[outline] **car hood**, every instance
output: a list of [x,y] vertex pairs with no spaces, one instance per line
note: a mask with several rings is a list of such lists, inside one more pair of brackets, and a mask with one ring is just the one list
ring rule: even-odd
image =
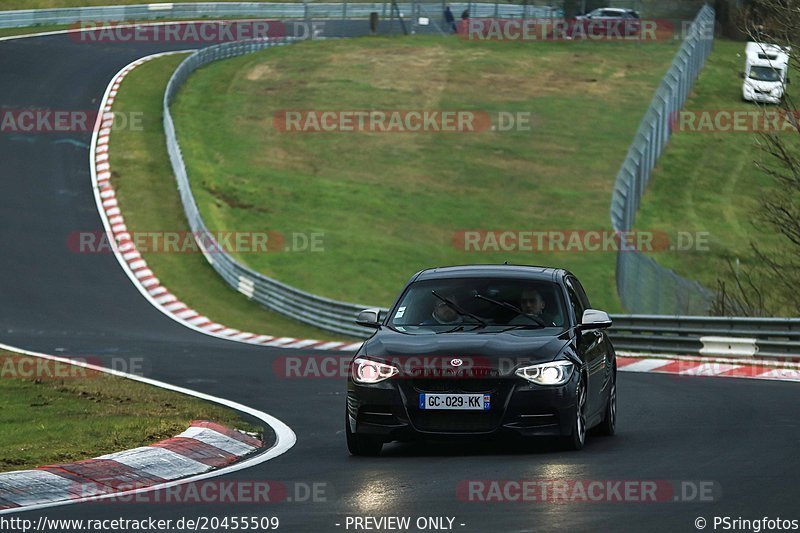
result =
[[570,350],[567,346],[573,341],[568,331],[557,335],[525,335],[525,330],[493,334],[489,333],[403,334],[384,327],[365,343],[359,354],[369,357],[394,362],[403,370],[415,370],[426,366],[436,368],[440,366],[448,367],[453,359],[459,359],[464,362],[465,367],[490,370],[494,373],[506,374],[519,366],[552,361],[566,348],[571,354],[575,354],[574,347]]

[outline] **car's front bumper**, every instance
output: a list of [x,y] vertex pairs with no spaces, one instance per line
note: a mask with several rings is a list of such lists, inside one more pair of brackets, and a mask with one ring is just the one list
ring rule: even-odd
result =
[[[515,377],[495,380],[485,386],[467,379],[448,384],[436,383],[434,387],[419,380],[393,378],[375,385],[360,385],[348,379],[347,411],[351,432],[380,437],[386,441],[427,438],[511,434],[523,436],[552,436],[567,435],[571,432],[575,414],[575,396],[577,375],[573,374],[569,382],[562,386],[540,386]],[[420,410],[419,405],[419,394],[424,392],[482,392],[491,394],[491,408],[486,411]]]
[[755,92],[756,91],[747,91],[743,91],[743,96],[744,100],[758,103],[779,104],[781,103],[782,97],[780,96],[772,96],[771,94]]

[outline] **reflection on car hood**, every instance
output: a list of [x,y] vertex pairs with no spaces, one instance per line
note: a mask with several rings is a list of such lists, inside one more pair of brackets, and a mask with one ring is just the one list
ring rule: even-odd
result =
[[567,331],[556,336],[548,335],[524,335],[530,330],[524,330],[495,334],[459,333],[412,335],[400,333],[384,328],[365,343],[362,353],[367,356],[381,358],[429,357],[444,358],[479,358],[494,366],[492,362],[500,359],[536,362],[549,362],[558,356],[571,339]]

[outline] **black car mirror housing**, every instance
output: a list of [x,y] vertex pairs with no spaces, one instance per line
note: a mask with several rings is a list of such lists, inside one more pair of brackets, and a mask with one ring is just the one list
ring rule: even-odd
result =
[[376,328],[380,328],[381,325],[379,320],[380,314],[380,309],[376,308],[370,308],[361,311],[358,315],[356,319],[356,323],[362,326]]

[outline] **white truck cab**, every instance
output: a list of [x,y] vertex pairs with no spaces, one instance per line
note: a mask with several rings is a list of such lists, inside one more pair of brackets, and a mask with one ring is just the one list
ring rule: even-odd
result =
[[782,100],[786,85],[789,81],[788,74],[790,49],[771,44],[756,42],[748,42],[746,46],[746,58],[743,87],[743,99],[747,101],[778,104]]

